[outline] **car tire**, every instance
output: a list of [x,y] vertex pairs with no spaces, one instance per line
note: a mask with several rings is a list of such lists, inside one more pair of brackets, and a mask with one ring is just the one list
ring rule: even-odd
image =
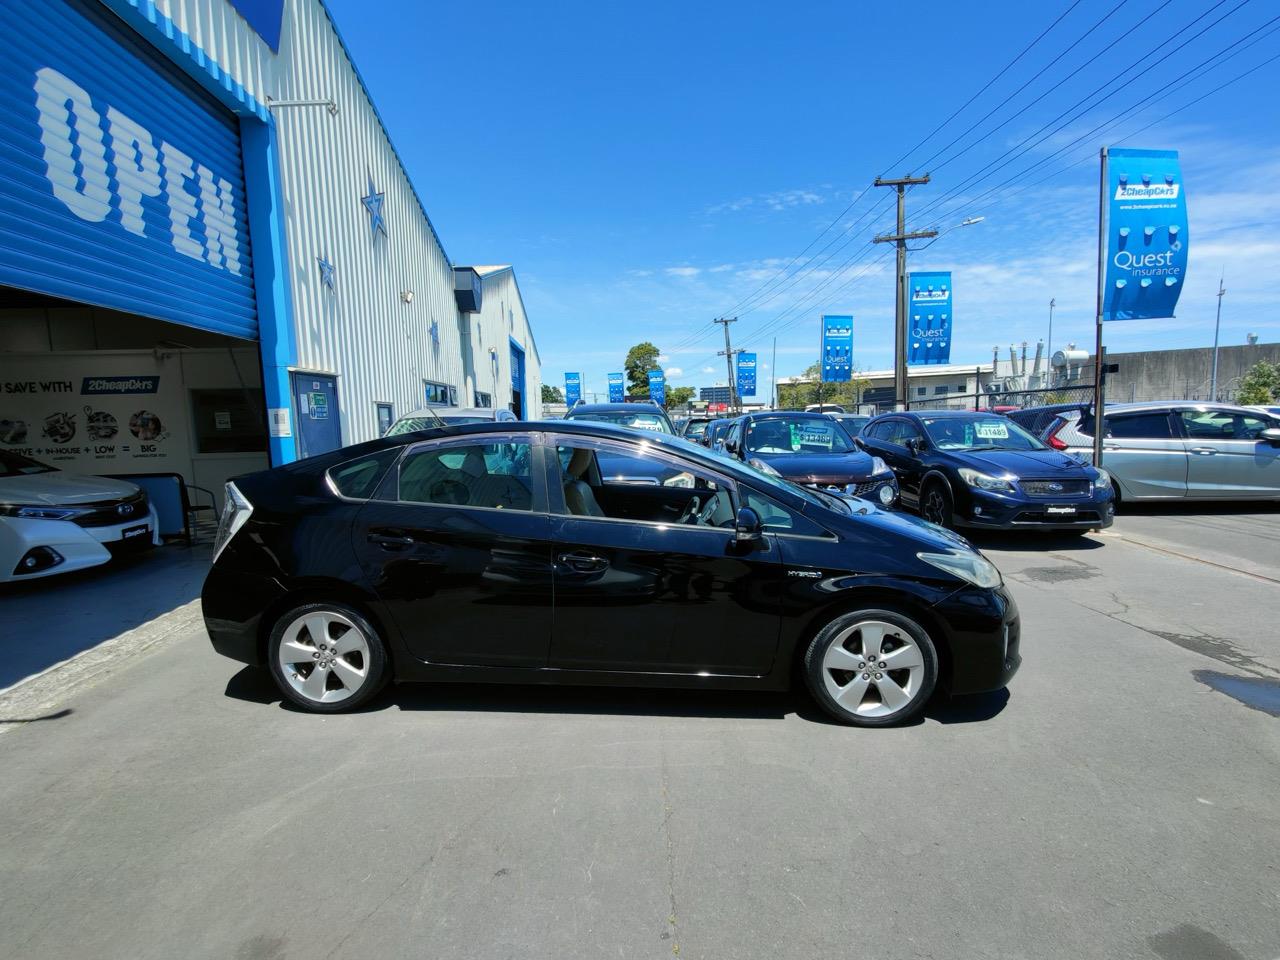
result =
[[354,709],[366,703],[381,690],[389,676],[385,647],[378,633],[363,615],[346,604],[328,602],[304,604],[289,610],[278,618],[268,639],[267,658],[273,678],[287,700],[302,709],[318,713],[335,713]]
[[921,491],[919,498],[919,510],[921,517],[949,529],[953,527],[954,505],[952,494],[947,484],[937,478],[926,481]]
[[923,709],[937,685],[939,668],[937,652],[927,632],[917,622],[897,612],[883,609],[867,609],[838,615],[814,636],[804,656],[804,673],[809,690],[816,702],[830,717],[843,724],[867,727],[884,727],[908,721]]

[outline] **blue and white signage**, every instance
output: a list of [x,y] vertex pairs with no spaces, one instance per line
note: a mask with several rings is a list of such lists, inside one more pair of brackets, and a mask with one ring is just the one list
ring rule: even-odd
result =
[[1108,152],[1108,210],[1106,262],[1102,320],[1118,320],[1172,317],[1185,279],[1188,251],[1188,223],[1185,194],[1177,151],[1111,148]]
[[581,390],[581,374],[577,372],[566,372],[565,377],[565,393],[566,403],[571,407],[582,399]]
[[753,352],[743,352],[738,355],[736,376],[738,397],[755,396],[757,389],[757,354]]
[[822,318],[822,343],[821,347],[822,377],[823,382],[849,382],[852,378],[852,350],[853,336],[851,316],[824,316]]
[[614,403],[619,403],[624,402],[625,398],[624,383],[624,377],[623,373],[610,373],[608,376],[608,390],[609,402]]
[[6,93],[0,102],[0,284],[244,337],[258,334],[237,120],[141,41],[100,5],[48,0],[21,17],[7,17],[0,35],[0,80]]
[[666,400],[665,395],[665,373],[661,370],[652,370],[648,372],[649,398],[659,405],[665,407]]
[[908,283],[908,365],[949,364],[952,326],[952,278],[950,272],[921,272],[909,274]]

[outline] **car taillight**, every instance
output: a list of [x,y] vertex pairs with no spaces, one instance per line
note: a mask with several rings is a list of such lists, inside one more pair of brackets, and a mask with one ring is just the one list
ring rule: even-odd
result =
[[1060,422],[1053,426],[1045,438],[1045,440],[1053,449],[1061,451],[1069,449],[1069,445],[1056,435],[1064,428],[1065,422]]
[[233,483],[229,482],[225,486],[224,503],[214,544],[212,562],[216,562],[220,554],[236,533],[250,517],[253,507]]

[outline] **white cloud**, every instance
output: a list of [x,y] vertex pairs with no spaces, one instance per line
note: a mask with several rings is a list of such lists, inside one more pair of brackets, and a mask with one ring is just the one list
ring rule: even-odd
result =
[[716,373],[715,367],[708,366],[704,366],[701,371],[702,374],[708,375],[712,375]]
[[722,264],[709,268],[709,272],[714,273],[718,273],[730,271],[734,269],[733,264]]
[[701,272],[701,268],[690,266],[665,267],[665,273],[670,276],[685,278],[691,278],[696,276]]
[[660,364],[666,364],[670,358],[670,354],[659,354],[656,358],[656,362]]
[[808,189],[789,189],[785,190],[751,195],[713,205],[706,210],[706,214],[711,215],[728,212],[738,212],[750,208],[763,208],[776,213],[801,206],[819,205],[825,203],[827,198],[821,194]]
[[675,379],[683,376],[684,372],[682,368],[673,366],[665,368],[665,372],[667,379]]

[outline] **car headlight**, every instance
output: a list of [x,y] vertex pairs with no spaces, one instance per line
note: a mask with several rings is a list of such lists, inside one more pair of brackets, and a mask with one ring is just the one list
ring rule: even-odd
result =
[[749,465],[762,473],[773,476],[782,476],[777,470],[764,461],[758,458],[753,458],[749,461]]
[[55,520],[67,520],[93,512],[91,508],[14,504],[0,504],[0,516],[7,516],[28,519]]
[[997,492],[1013,492],[1012,481],[1018,478],[1012,476],[998,477],[992,476],[970,468],[962,467],[958,471],[963,480],[971,487],[982,490]]
[[872,476],[890,473],[890,469],[884,460],[878,456],[872,456]]
[[1112,482],[1110,474],[1104,470],[1098,467],[1097,472],[1097,476],[1094,481],[1095,490],[1109,490],[1112,486]]
[[918,558],[936,567],[954,575],[978,587],[988,589],[1000,586],[1002,582],[1001,574],[995,565],[975,551],[956,551],[944,553],[936,553],[922,552],[917,554]]
[[243,496],[234,483],[228,482],[225,487],[224,503],[214,544],[212,562],[216,562],[220,554],[235,534],[249,518],[253,510],[252,504]]

